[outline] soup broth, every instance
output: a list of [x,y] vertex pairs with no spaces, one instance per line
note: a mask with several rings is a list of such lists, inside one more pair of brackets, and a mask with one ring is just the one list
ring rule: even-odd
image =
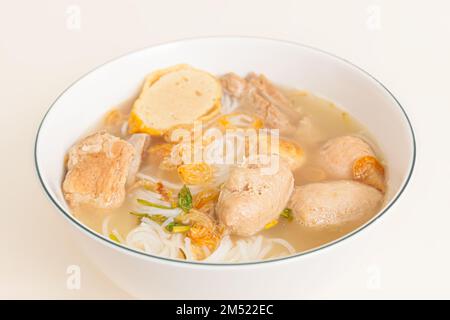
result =
[[[304,158],[301,166],[292,170],[295,188],[312,184],[340,180],[327,173],[323,166],[321,155],[323,144],[331,139],[344,136],[359,137],[370,145],[381,165],[385,167],[382,155],[374,140],[366,128],[349,114],[328,101],[309,92],[288,88],[276,87],[290,103],[292,111],[299,120],[294,130],[287,133],[281,133],[281,137],[302,147]],[[72,211],[74,216],[88,227],[103,235],[123,244],[132,246],[127,239],[131,232],[142,225],[142,218],[131,213],[136,211],[136,197],[133,191],[141,189],[148,177],[151,177],[153,184],[161,182],[164,187],[179,193],[179,188],[185,184],[180,178],[179,171],[161,168],[161,159],[156,156],[155,146],[162,146],[168,143],[164,137],[154,135],[146,147],[135,183],[127,188],[127,195],[121,207],[110,209],[102,209],[87,205],[73,206]],[[286,252],[286,245],[296,252],[301,252],[313,249],[337,239],[366,223],[377,213],[383,202],[378,202],[371,210],[338,224],[331,224],[327,226],[317,227],[302,223],[298,223],[298,219],[286,218],[281,217],[252,236],[248,236],[224,232],[233,245],[242,240],[241,244],[256,245],[264,246],[266,239],[280,239],[281,247],[271,244],[265,257],[270,259],[293,253],[293,250]],[[104,131],[125,140],[130,138],[129,118],[135,98],[109,112],[93,132]],[[201,258],[192,258],[192,253],[181,252],[177,258],[184,259],[203,260],[212,254],[210,247]],[[222,99],[222,110],[216,115],[205,122],[209,126],[226,113],[227,100]],[[244,100],[229,114],[243,113],[252,116]],[[207,184],[187,185],[195,199],[197,193],[206,188]],[[186,237],[181,233],[177,235],[181,244],[186,245]],[[134,245],[135,249],[139,249],[152,253],[145,245]],[[246,259],[240,257],[230,261],[238,261],[252,260],[251,256]],[[212,216],[217,219],[213,209],[217,203],[217,199],[213,202]],[[224,182],[216,187],[219,193]]]

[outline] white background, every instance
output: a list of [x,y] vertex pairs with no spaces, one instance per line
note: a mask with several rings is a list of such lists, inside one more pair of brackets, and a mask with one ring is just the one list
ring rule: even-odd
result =
[[[348,272],[335,275],[335,281],[319,292],[312,293],[310,298],[450,298],[450,146],[448,142],[450,123],[450,9],[449,1],[354,0],[332,1],[256,0],[122,1],[43,1],[10,1],[0,0],[0,171],[0,298],[130,298],[127,294],[115,286],[81,254],[68,235],[69,224],[61,218],[45,196],[38,182],[33,163],[33,146],[36,130],[45,111],[62,90],[90,69],[110,59],[136,49],[171,40],[208,35],[248,35],[290,40],[314,46],[350,60],[368,71],[385,84],[403,104],[410,117],[416,133],[418,152],[415,173],[407,191],[383,219],[365,230],[355,248],[355,259],[348,262]],[[66,285],[67,277],[66,270],[71,265],[81,266],[81,290],[69,290]]]

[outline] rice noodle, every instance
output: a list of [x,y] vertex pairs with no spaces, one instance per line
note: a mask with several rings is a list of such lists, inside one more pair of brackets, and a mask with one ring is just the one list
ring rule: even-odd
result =
[[102,234],[107,237],[109,237],[109,233],[108,228],[109,226],[109,222],[111,218],[111,215],[108,215],[107,217],[103,219],[102,224]]
[[[164,180],[160,180],[150,176],[139,171],[136,175],[137,178],[149,181],[156,184],[157,183],[161,183],[166,187],[170,189],[176,190],[180,190],[183,186],[183,184],[179,183],[175,183]],[[190,189],[190,190],[193,195],[201,191],[202,187],[200,186],[188,185]]]
[[[202,248],[207,258],[201,261],[208,262],[220,263],[227,262],[245,262],[262,260],[284,256],[295,253],[295,249],[285,240],[278,238],[267,238],[260,235],[244,239],[240,239],[233,242],[229,236],[224,237],[215,251],[210,254],[208,248]],[[164,225],[160,225],[149,219],[143,218],[141,224],[130,232],[126,239],[126,243],[133,248],[142,249],[148,253],[171,258],[180,258],[180,252],[184,253],[186,260],[196,260],[195,256],[192,250],[192,246],[190,238],[180,234],[171,234],[164,231]]]
[[182,249],[186,256],[186,260],[194,260],[194,254],[192,253],[191,242],[190,238],[189,237],[185,237],[184,242],[184,248]]
[[120,243],[124,243],[125,241],[124,239],[118,231],[117,229],[113,229],[111,232],[111,234],[113,234],[117,239],[117,241],[118,239]]
[[[161,225],[151,219],[144,217],[141,220],[141,224],[130,232],[127,236],[124,242],[131,247],[145,251],[152,254],[170,258],[184,258],[187,260],[193,260],[204,259],[200,261],[217,263],[232,262],[242,262],[255,261],[274,258],[295,253],[295,249],[285,240],[278,238],[268,238],[260,235],[234,240],[228,235],[222,238],[218,246],[212,253],[208,247],[193,247],[191,239],[184,234],[178,233],[170,233],[165,229],[168,224],[174,221],[174,218],[182,213],[181,208],[165,209],[143,205],[137,202],[136,199],[142,199],[159,205],[168,206],[172,206],[169,202],[162,200],[162,195],[142,188],[138,188],[132,194],[132,208],[137,212],[142,213],[163,215],[168,218]],[[103,221],[102,229],[104,234],[108,237],[108,225],[111,215]],[[229,168],[225,164],[215,173],[219,176],[226,175]],[[117,230],[113,230],[113,234],[122,242],[121,237]]]
[[137,202],[136,199],[142,199],[155,204],[168,207],[173,205],[167,201],[161,200],[162,196],[154,192],[143,189],[137,189],[131,194],[132,202],[132,207],[133,211],[140,213],[145,213],[151,215],[162,215],[168,217],[175,217],[183,211],[180,208],[164,209],[144,205]]
[[148,253],[170,258],[180,258],[180,250],[184,251],[185,249],[182,243],[180,234],[170,234],[165,232],[162,227],[152,220],[143,218],[142,223],[128,234],[126,238],[126,242],[130,247],[140,249]]
[[[289,255],[295,253],[295,249],[285,240],[278,238],[268,238],[258,235],[259,236],[254,236],[247,239],[240,239],[233,243],[229,236],[225,236],[222,240],[218,248],[207,258],[202,261],[209,262],[245,262],[262,260]],[[281,251],[280,253],[275,253],[274,251],[278,252]]]
[[120,132],[122,136],[126,136],[128,132],[128,123],[126,120],[122,125],[120,129]]
[[175,220],[173,219],[175,218],[171,217],[169,218],[164,222],[161,224],[161,227],[164,228]]
[[279,238],[276,238],[272,239],[273,242],[282,246],[288,250],[290,254],[294,254],[296,250],[295,249],[289,242],[283,239]]

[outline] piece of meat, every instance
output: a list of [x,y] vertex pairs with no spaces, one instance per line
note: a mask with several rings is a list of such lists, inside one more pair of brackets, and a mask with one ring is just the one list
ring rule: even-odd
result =
[[251,87],[256,88],[259,93],[266,99],[274,105],[280,108],[288,108],[293,109],[292,104],[290,100],[275,86],[262,74],[258,75],[254,73],[249,73],[246,79]]
[[287,165],[281,160],[278,167],[274,174],[263,174],[261,168],[256,165],[249,165],[233,168],[230,173],[228,180],[224,184],[220,193],[216,208],[216,212],[220,221],[228,228],[232,234],[243,236],[249,236],[258,232],[263,229],[265,225],[279,217],[280,213],[286,206],[294,187],[294,179],[292,174]]
[[244,79],[233,73],[229,73],[227,74],[226,74],[220,78],[220,82],[225,93],[235,98],[241,98],[247,90],[247,81]]
[[111,135],[105,132],[100,132],[89,136],[76,144],[69,150],[67,167],[68,169],[63,185],[63,189],[64,195],[69,204],[74,207],[84,204],[88,204],[100,208],[114,208],[118,207],[123,203],[125,196],[125,185],[130,165],[135,154],[135,150],[131,144],[117,137]]
[[352,168],[355,161],[366,156],[374,156],[374,153],[370,145],[360,138],[353,136],[343,136],[334,138],[326,142],[322,147],[319,154],[324,170],[332,177],[336,179],[353,179],[353,175]]
[[132,185],[135,181],[137,172],[138,172],[141,164],[144,151],[148,146],[150,140],[150,136],[146,134],[133,134],[127,141],[134,147],[135,151],[133,159],[132,159],[128,173],[126,184],[128,186]]
[[[291,101],[274,85],[262,74],[258,75],[251,73],[245,78],[247,78],[250,95],[252,95],[252,90],[254,95],[258,95],[268,102],[266,103],[255,105],[257,112],[261,112],[265,114],[264,120],[270,128],[277,128],[284,132],[292,131],[297,124],[301,117],[298,111],[294,109]],[[261,100],[258,98],[254,97],[257,102]]]
[[309,184],[295,188],[288,206],[292,211],[296,221],[308,227],[319,227],[336,226],[357,219],[366,215],[373,214],[382,204],[383,194],[374,188],[358,182],[349,180],[338,180],[336,181],[322,182]]
[[254,90],[250,90],[246,97],[245,105],[255,113],[257,117],[261,118],[263,122],[266,127],[274,129],[278,129],[283,132],[291,131],[293,127],[287,115],[285,114],[278,108],[267,99],[257,90],[253,89]]
[[220,79],[224,92],[234,98],[239,99],[242,105],[250,111],[255,114],[263,121],[265,126],[269,128],[278,129],[283,132],[288,132],[294,130],[295,123],[300,119],[300,115],[295,111],[290,100],[263,75],[258,75],[251,73],[244,79],[233,73],[229,73],[221,77]]

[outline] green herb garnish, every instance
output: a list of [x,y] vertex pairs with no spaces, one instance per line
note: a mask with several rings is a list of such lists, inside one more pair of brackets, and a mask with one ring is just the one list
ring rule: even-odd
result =
[[148,200],[141,199],[137,199],[137,202],[142,205],[146,206],[151,207],[162,209],[173,209],[173,207],[166,206],[162,205],[147,201]]
[[174,222],[170,222],[166,227],[167,231],[168,231],[172,233],[182,233],[186,232],[190,230],[190,226],[186,225],[179,224]]
[[185,212],[189,212],[190,209],[192,209],[192,195],[189,189],[186,185],[184,185],[178,194],[178,206]]
[[287,221],[292,221],[293,219],[292,209],[288,208],[285,208],[280,214],[280,216],[285,218],[289,220]]
[[145,213],[129,212],[130,214],[138,217],[141,219],[143,218],[147,218],[160,224],[164,223],[167,219],[167,217],[162,215],[157,214],[153,215],[147,214]]

